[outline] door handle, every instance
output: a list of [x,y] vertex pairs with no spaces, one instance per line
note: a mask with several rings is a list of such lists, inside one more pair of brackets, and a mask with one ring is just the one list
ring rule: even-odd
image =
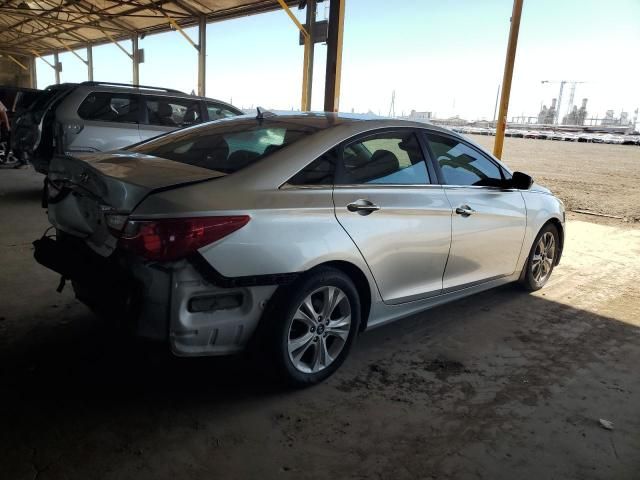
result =
[[457,215],[458,214],[464,217],[467,217],[471,215],[476,212],[475,210],[467,205],[462,205],[458,207],[457,207],[455,211]]
[[347,205],[347,208],[350,212],[357,213],[360,215],[369,215],[375,211],[380,210],[380,207],[367,200],[360,199],[356,201]]

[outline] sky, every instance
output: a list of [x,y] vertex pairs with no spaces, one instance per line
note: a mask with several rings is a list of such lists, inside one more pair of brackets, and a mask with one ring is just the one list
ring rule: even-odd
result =
[[[497,92],[502,77],[513,0],[346,0],[343,64],[340,110],[388,115],[393,90],[395,94],[395,115],[407,114],[412,110],[433,112],[439,119],[456,115],[468,119],[493,119]],[[552,98],[558,96],[559,84],[540,81],[575,80],[585,82],[577,85],[574,103],[579,105],[581,98],[589,98],[589,116],[604,116],[606,110],[633,112],[640,104],[640,0],[524,0],[508,118],[522,115],[535,116],[543,103],[549,106]],[[283,11],[267,13],[207,25],[206,94],[243,108],[262,107],[283,110],[300,109],[303,47],[299,45],[297,28]],[[145,36],[139,43],[145,51],[145,62],[140,67],[140,83],[180,89],[187,92],[197,89],[197,52],[178,32]],[[95,80],[130,83],[132,78],[131,60],[113,44],[93,48]],[[318,43],[315,54],[312,110],[322,110],[326,46]],[[63,67],[61,81],[74,82],[87,80],[86,66],[70,53],[59,54]],[[54,71],[41,60],[37,60],[38,88],[54,83]],[[318,19],[328,17],[328,4],[319,4]],[[566,85],[562,106],[567,104],[570,87]],[[130,52],[132,43],[125,41],[120,44]],[[197,41],[196,28],[186,30]],[[294,10],[300,19],[304,20],[304,11]]]

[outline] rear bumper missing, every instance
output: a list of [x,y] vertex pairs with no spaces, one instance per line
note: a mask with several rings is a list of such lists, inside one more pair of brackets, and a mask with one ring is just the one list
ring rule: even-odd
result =
[[77,298],[95,311],[112,320],[125,325],[136,336],[157,340],[168,340],[173,353],[180,356],[223,355],[242,351],[258,326],[266,304],[278,285],[216,285],[190,262],[182,261],[164,265],[144,263],[134,258],[113,256],[104,258],[89,249],[82,240],[60,234],[58,240],[44,237],[34,242],[34,256],[39,263],[72,281]]

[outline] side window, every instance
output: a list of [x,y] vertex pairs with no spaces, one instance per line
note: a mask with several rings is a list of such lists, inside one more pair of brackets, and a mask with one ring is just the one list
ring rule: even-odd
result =
[[200,101],[196,99],[185,99],[166,97],[157,97],[145,96],[145,103],[147,112],[148,124],[172,127],[178,128],[193,125],[202,122],[200,106]]
[[139,99],[138,95],[103,92],[93,92],[87,96],[78,109],[78,115],[85,120],[93,120],[110,122],[133,123],[138,123],[139,103]]
[[296,186],[313,185],[333,185],[334,181],[334,175],[337,155],[335,150],[331,150],[312,162],[289,180],[287,184]]
[[412,130],[403,131],[387,132],[367,137],[360,141],[350,144],[344,148],[343,155],[344,174],[338,183],[343,184],[426,184],[430,183],[426,165],[423,154],[416,135]]
[[236,116],[239,114],[231,110],[224,106],[225,105],[209,102],[207,102],[207,109],[208,117],[210,121]]
[[433,134],[427,134],[427,140],[433,154],[441,169],[446,184],[453,185],[482,186],[500,186],[503,178],[501,168],[478,151],[463,143],[451,138]]

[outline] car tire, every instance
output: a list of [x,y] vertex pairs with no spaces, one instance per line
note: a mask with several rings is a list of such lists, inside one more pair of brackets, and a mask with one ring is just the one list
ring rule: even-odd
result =
[[346,359],[358,333],[361,313],[359,294],[350,278],[340,270],[328,267],[320,267],[305,274],[293,284],[279,289],[274,296],[266,311],[258,333],[261,337],[258,341],[262,351],[267,357],[267,363],[279,379],[289,386],[298,388],[314,385],[324,380],[334,373]]
[[557,262],[560,251],[558,228],[551,223],[547,223],[540,231],[533,242],[521,280],[521,284],[529,291],[535,291],[541,289],[548,281]]

